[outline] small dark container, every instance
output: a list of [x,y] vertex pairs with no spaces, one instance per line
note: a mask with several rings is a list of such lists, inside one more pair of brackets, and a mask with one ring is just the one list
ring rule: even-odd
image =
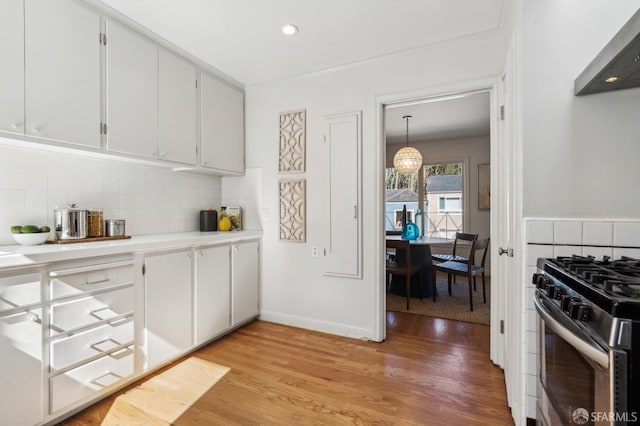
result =
[[218,224],[217,215],[217,210],[200,210],[200,231],[203,232],[217,231],[217,222]]

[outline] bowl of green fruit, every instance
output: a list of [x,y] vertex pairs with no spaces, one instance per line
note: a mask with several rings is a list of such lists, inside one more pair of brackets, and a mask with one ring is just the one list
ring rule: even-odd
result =
[[18,243],[22,245],[38,245],[43,243],[49,238],[50,228],[47,226],[43,226],[39,227],[34,225],[26,225],[22,226],[12,226],[11,230],[14,240]]

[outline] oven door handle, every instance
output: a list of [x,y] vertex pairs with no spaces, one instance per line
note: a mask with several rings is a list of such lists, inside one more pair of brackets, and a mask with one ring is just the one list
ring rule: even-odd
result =
[[547,326],[582,354],[607,370],[609,367],[609,355],[599,347],[592,343],[586,341],[579,337],[554,318],[552,314],[543,304],[538,297],[534,297],[535,308]]

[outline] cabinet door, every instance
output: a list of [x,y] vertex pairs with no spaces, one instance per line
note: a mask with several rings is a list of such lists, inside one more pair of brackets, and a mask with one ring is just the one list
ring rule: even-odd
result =
[[197,250],[196,255],[195,306],[195,343],[200,344],[213,338],[230,327],[230,245],[220,246]]
[[159,115],[159,155],[160,159],[190,164],[196,164],[197,130],[196,115],[197,109],[196,96],[197,92],[196,83],[196,70],[193,65],[166,51],[159,49],[159,103],[158,107]]
[[259,245],[258,241],[249,241],[232,244],[232,325],[236,325],[246,320],[259,314],[260,282],[260,262]]
[[23,0],[4,0],[2,7],[2,12],[0,16],[0,57],[4,59],[0,71],[0,111],[0,131],[22,134],[24,133],[24,23]]
[[25,4],[25,67],[26,135],[99,148],[101,143],[100,127],[101,101],[101,49],[99,41],[101,18],[97,13],[72,0],[27,0]]
[[244,104],[242,92],[202,72],[201,77],[201,165],[208,168],[237,173],[244,173]]
[[10,425],[32,425],[38,423],[42,420],[42,374],[43,370],[42,359],[42,350],[41,309],[36,309],[26,312],[0,317],[0,378],[2,394],[0,401],[0,423]]
[[111,151],[130,154],[157,159],[158,129],[157,105],[158,101],[158,49],[155,45],[133,32],[128,30],[116,23],[109,21],[107,25],[108,40],[106,65],[107,83],[107,149]]
[[361,278],[362,261],[361,238],[362,233],[361,212],[361,127],[360,112],[329,116],[325,118],[327,124],[325,142],[328,154],[327,187],[325,203],[328,208],[327,214],[328,222],[327,234],[329,238],[326,254],[327,258],[326,274],[330,275],[354,278]]
[[145,323],[147,366],[149,368],[178,355],[192,347],[192,256],[190,251],[150,256],[145,259]]

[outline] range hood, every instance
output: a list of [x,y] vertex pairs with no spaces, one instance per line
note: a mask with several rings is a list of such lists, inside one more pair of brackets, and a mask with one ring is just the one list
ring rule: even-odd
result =
[[574,95],[583,95],[637,87],[640,87],[640,9],[632,17],[574,81]]

